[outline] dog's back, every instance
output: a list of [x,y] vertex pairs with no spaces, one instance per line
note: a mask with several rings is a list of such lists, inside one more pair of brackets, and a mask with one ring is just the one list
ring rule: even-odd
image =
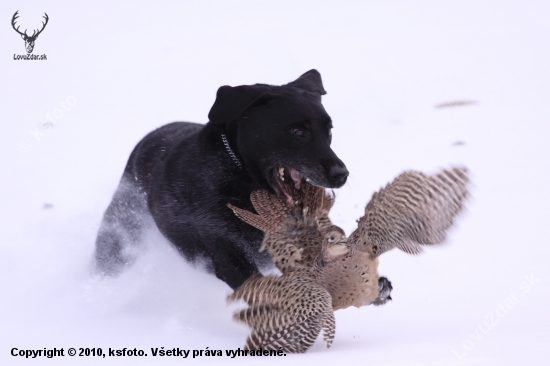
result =
[[162,165],[166,158],[166,156],[172,152],[176,145],[188,145],[190,149],[196,142],[192,140],[192,136],[204,128],[204,124],[188,122],[173,122],[157,129],[146,135],[137,145],[131,154],[124,173],[128,174],[137,179],[149,195],[151,193],[150,188],[151,181],[156,172],[162,169]]

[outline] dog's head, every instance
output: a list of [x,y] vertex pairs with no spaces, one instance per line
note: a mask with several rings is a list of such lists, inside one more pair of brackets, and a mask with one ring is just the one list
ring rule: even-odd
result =
[[291,83],[280,86],[260,84],[233,87],[223,86],[218,90],[215,102],[209,113],[210,123],[219,127],[226,134],[232,149],[243,163],[249,174],[257,178],[287,200],[292,201],[293,191],[300,189],[303,181],[307,180],[316,185],[329,188],[340,188],[346,181],[348,172],[344,164],[330,148],[332,121],[321,103],[321,95],[325,94],[320,74],[315,70],[310,70]]

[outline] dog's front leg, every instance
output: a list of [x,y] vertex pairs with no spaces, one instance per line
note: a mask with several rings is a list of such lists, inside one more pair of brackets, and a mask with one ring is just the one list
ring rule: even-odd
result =
[[100,273],[110,275],[118,273],[127,265],[131,263],[133,259],[130,249],[138,243],[149,216],[146,201],[146,197],[140,189],[131,175],[124,174],[112,201],[105,212],[96,241],[95,258],[96,268]]
[[233,289],[238,288],[246,279],[255,274],[259,273],[257,266],[248,258],[244,251],[240,249],[238,245],[224,238],[217,237],[204,241],[209,243],[209,248],[208,253],[212,261],[214,272],[218,278],[226,283]]

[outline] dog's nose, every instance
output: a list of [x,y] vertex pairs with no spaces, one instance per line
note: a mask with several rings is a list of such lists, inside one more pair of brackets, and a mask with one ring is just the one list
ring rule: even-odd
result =
[[332,182],[335,186],[336,188],[340,187],[345,184],[346,181],[349,174],[348,170],[346,168],[343,164],[335,164],[330,167],[329,172],[329,176]]

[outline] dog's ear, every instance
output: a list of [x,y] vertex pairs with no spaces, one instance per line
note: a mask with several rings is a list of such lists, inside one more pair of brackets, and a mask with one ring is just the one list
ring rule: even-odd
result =
[[249,107],[251,103],[258,99],[263,94],[271,89],[268,85],[257,84],[255,85],[244,85],[235,87],[227,86],[223,86],[218,89],[215,101],[208,115],[209,121],[218,124],[225,123],[232,120],[240,114],[245,108]]
[[314,93],[319,94],[319,96],[327,94],[324,89],[320,73],[317,70],[313,69],[302,75],[294,81],[285,85],[291,86]]

